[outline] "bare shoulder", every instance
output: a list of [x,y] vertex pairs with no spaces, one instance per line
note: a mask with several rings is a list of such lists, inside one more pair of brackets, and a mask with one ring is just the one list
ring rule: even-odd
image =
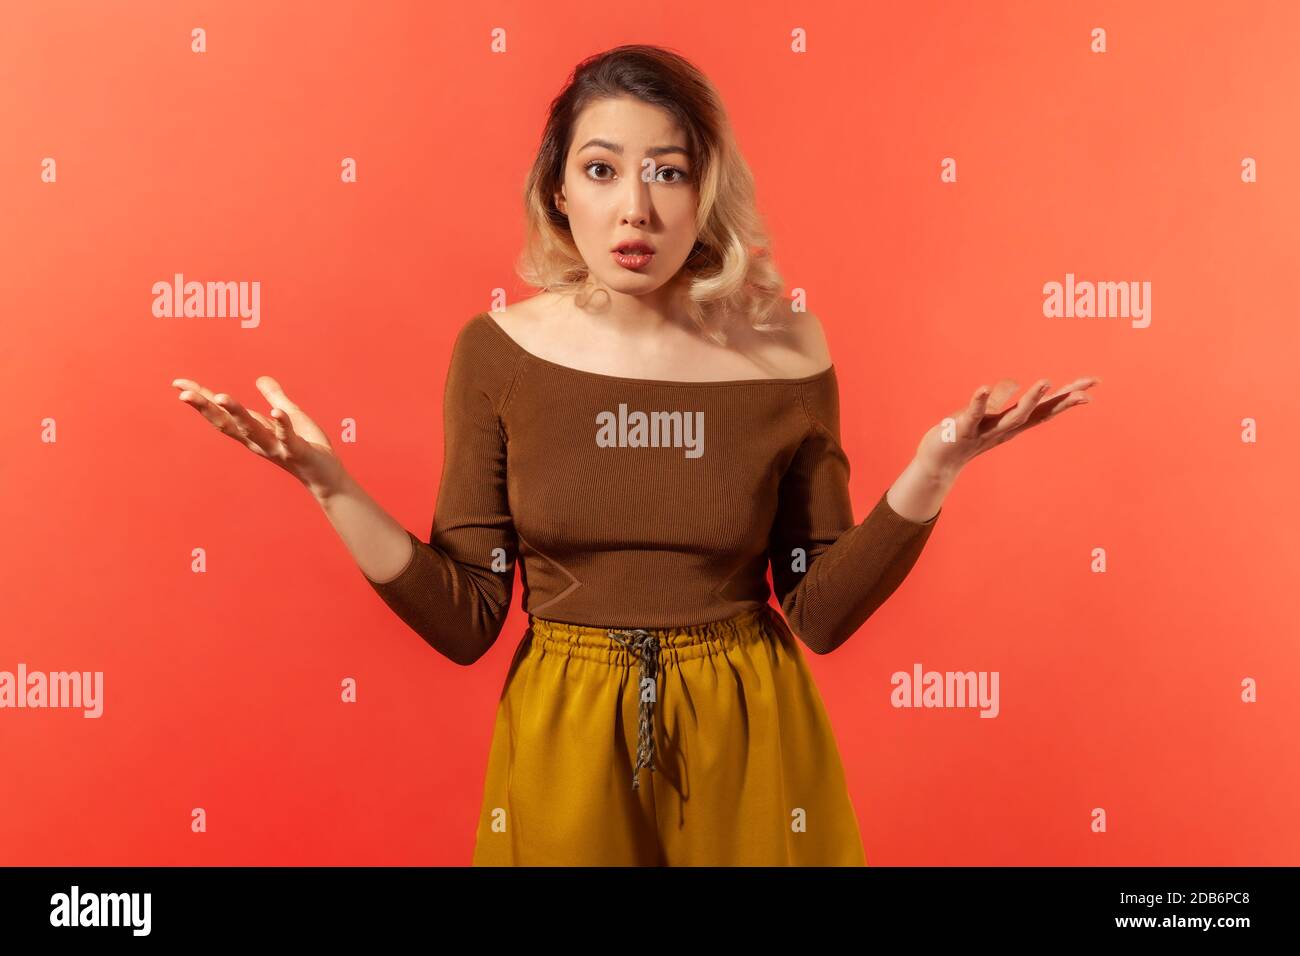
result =
[[529,348],[529,340],[535,334],[538,318],[554,305],[555,296],[551,293],[544,292],[508,305],[503,309],[489,311],[488,316],[518,344],[525,348]]
[[792,313],[793,318],[791,325],[792,335],[797,343],[796,350],[802,358],[803,362],[812,366],[812,371],[805,374],[811,374],[824,369],[832,363],[828,341],[821,321],[814,313],[804,311]]
[[806,311],[790,313],[782,318],[784,325],[779,331],[760,331],[741,325],[732,340],[739,350],[754,355],[756,360],[771,370],[771,376],[782,378],[802,378],[822,372],[832,363],[828,342],[821,322],[815,314]]

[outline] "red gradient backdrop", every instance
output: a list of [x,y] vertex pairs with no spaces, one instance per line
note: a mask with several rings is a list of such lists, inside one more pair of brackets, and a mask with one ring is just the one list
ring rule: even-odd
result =
[[[837,732],[871,864],[1300,864],[1296,583],[1300,574],[1294,281],[1300,270],[1299,8],[1291,3],[552,4],[3,2],[0,16],[0,297],[4,306],[0,669],[104,671],[104,716],[54,709],[0,710],[0,864],[468,864],[496,700],[525,619],[518,605],[493,651],[468,670],[439,657],[377,600],[313,500],[294,480],[213,431],[168,383],[187,376],[267,411],[252,382],[269,373],[334,436],[345,417],[359,423],[356,444],[335,444],[351,473],[403,524],[427,536],[441,463],[441,396],[449,348],[458,328],[503,288],[512,301],[530,294],[511,269],[522,238],[520,194],[550,100],[582,57],[627,42],[662,43],[692,58],[719,86],[756,179],[778,266],[825,324],[842,384],[844,433],[858,518],[906,464],[924,430],[995,379],[1102,377],[1089,404],[976,460],[959,479],[925,555],[895,596],[837,653],[810,659]],[[890,674],[923,668],[1000,673],[1000,714],[890,706]],[[261,281],[261,321],[153,317],[151,286],[180,272],[195,280]],[[1044,318],[1044,282],[1079,279],[1152,283],[1152,320]],[[357,159],[358,183],[339,181],[343,157]],[[207,573],[190,571],[192,547],[207,549]],[[358,703],[339,701],[346,677],[358,680]],[[957,182],[940,181],[943,158],[957,161]],[[207,52],[191,52],[193,28],[206,30]],[[1093,29],[1106,30],[1107,53],[1091,52]],[[196,807],[207,811],[207,832],[191,832]],[[1242,182],[1246,157],[1258,163],[1258,182]],[[45,158],[57,161],[57,182],[41,181]]]

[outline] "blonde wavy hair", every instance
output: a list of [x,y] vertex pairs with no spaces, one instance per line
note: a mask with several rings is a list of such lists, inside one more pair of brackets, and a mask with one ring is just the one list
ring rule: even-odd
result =
[[538,155],[527,177],[524,193],[526,240],[515,270],[526,283],[547,291],[577,294],[580,305],[591,296],[590,273],[576,246],[566,216],[555,205],[576,120],[585,107],[597,99],[629,95],[670,112],[685,133],[698,186],[697,241],[673,282],[686,282],[687,316],[709,340],[726,345],[726,327],[743,315],[758,332],[776,331],[788,327],[792,304],[782,293],[783,282],[771,259],[768,236],[756,206],[753,176],[737,145],[720,98],[712,83],[686,59],[666,48],[631,43],[583,59],[551,104]]

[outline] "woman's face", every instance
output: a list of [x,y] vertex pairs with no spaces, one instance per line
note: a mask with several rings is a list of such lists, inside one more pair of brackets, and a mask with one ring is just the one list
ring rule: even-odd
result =
[[[567,215],[574,240],[594,280],[614,291],[639,296],[655,291],[674,277],[691,252],[697,237],[695,222],[698,198],[695,170],[686,151],[686,138],[669,113],[630,96],[594,101],[578,115],[566,162],[561,194],[556,197],[557,207]],[[654,251],[646,261],[617,257],[614,251],[621,242],[646,242]]]

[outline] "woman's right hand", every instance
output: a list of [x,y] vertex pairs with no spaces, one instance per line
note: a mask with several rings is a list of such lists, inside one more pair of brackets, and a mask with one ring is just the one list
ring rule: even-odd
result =
[[217,429],[261,457],[268,459],[297,478],[319,499],[341,487],[345,473],[326,436],[307,414],[288,398],[276,380],[268,376],[260,376],[254,384],[273,407],[269,419],[245,407],[225,393],[215,394],[192,380],[177,378],[170,383],[181,390],[178,397],[194,408]]

